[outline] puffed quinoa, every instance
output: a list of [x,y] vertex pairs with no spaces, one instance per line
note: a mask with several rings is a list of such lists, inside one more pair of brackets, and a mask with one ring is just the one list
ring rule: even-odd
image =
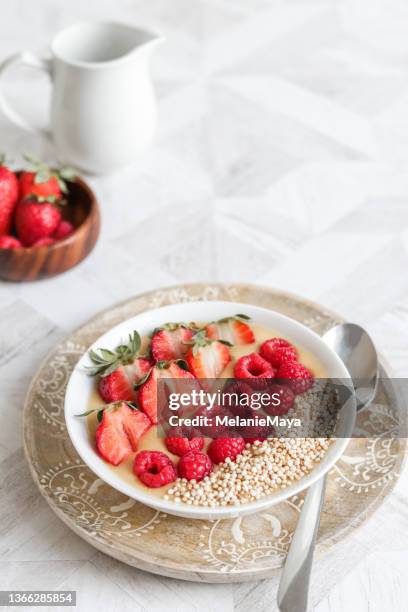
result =
[[166,499],[196,505],[201,505],[213,507],[239,504],[257,500],[264,496],[269,495],[279,488],[285,488],[301,478],[311,471],[316,463],[322,459],[331,442],[329,438],[273,438],[262,442],[257,440],[254,444],[247,444],[245,449],[233,463],[230,459],[216,466],[211,474],[199,482],[188,481],[183,478],[178,478],[166,492]]

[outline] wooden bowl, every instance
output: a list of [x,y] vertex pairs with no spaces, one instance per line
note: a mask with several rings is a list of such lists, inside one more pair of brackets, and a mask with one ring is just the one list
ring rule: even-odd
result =
[[78,178],[74,181],[68,183],[68,204],[62,208],[63,218],[71,222],[75,228],[74,232],[66,238],[48,246],[13,249],[0,249],[0,278],[9,281],[32,281],[51,277],[62,273],[72,268],[81,262],[93,249],[99,236],[100,224],[99,206],[92,190],[82,179]]

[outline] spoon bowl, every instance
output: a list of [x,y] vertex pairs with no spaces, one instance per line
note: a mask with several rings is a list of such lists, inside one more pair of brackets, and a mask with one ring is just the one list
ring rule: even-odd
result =
[[344,323],[334,327],[323,336],[324,341],[342,360],[350,373],[355,391],[357,412],[363,409],[373,400],[376,392],[378,377],[378,359],[377,352],[371,338],[365,330],[358,325],[350,323]]

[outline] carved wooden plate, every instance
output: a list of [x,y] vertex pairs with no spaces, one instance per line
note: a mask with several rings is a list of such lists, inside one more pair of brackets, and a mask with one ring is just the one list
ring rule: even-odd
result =
[[[72,530],[101,551],[132,566],[159,574],[188,580],[210,582],[226,582],[262,579],[278,571],[284,561],[305,495],[295,496],[265,512],[233,520],[207,521],[188,520],[163,514],[126,497],[102,482],[83,464],[69,440],[64,422],[63,403],[66,384],[76,362],[90,344],[100,335],[124,319],[149,309],[183,301],[217,299],[253,304],[272,309],[297,319],[321,335],[341,319],[318,305],[294,296],[263,287],[247,285],[215,285],[193,284],[168,288],[141,295],[101,313],[56,346],[43,363],[32,382],[26,399],[24,413],[24,437],[26,454],[34,479],[53,510]],[[329,474],[327,492],[319,536],[318,552],[323,552],[360,526],[383,501],[393,488],[403,464],[407,441],[387,437],[386,432],[395,428],[398,414],[386,385],[381,385],[373,411],[360,413],[358,426],[368,432],[373,424],[367,421],[381,418],[385,434],[378,437],[353,439],[342,457]]]

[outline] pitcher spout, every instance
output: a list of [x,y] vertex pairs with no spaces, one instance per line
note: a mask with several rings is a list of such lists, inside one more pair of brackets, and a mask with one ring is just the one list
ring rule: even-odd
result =
[[156,32],[127,24],[105,21],[92,21],[72,25],[61,32],[55,38],[51,47],[53,54],[62,60],[78,67],[91,68],[97,66],[101,69],[116,62],[121,61],[136,54],[149,54],[151,50],[164,41],[164,37]]
[[135,52],[150,52],[158,46],[165,42],[165,37],[159,33],[149,30],[143,30],[139,28],[134,28],[135,34]]

